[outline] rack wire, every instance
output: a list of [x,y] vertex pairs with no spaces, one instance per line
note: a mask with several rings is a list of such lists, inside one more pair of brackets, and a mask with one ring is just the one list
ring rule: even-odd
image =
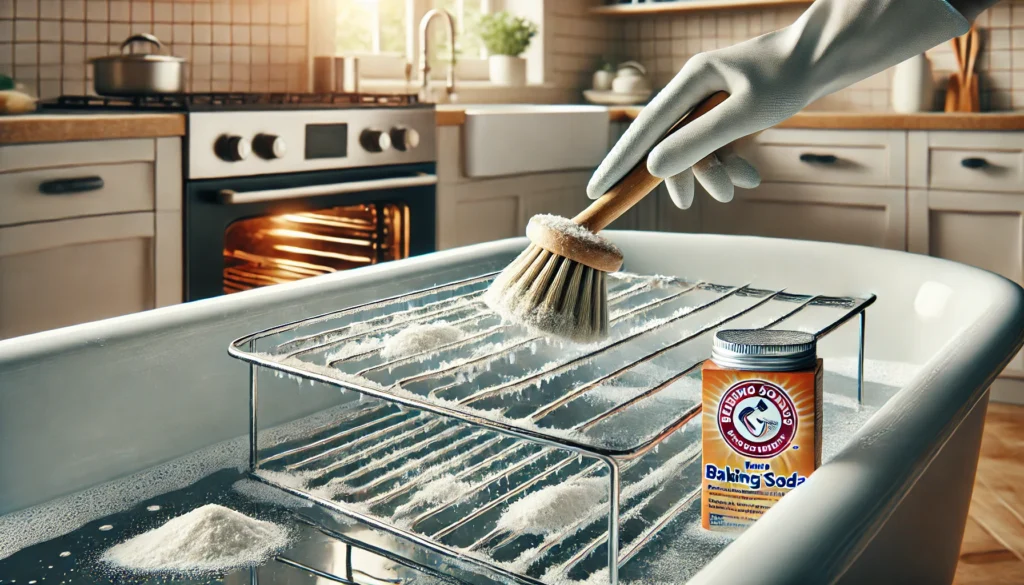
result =
[[[711,337],[718,328],[798,328],[822,338],[859,316],[857,393],[862,389],[865,310],[876,298],[840,297],[758,288],[749,283],[728,285],[617,273],[609,276],[610,337],[598,344],[582,346],[549,339],[503,320],[485,307],[480,298],[495,272],[275,327],[233,341],[228,352],[250,364],[250,468],[257,479],[443,554],[468,561],[514,581],[536,584],[587,577],[604,570],[610,583],[618,583],[618,569],[641,551],[672,519],[699,501],[700,421],[699,369],[710,353]],[[257,379],[261,368],[353,391],[382,400],[361,401],[334,422],[300,440],[258,448]],[[604,483],[608,490],[562,528],[539,530],[502,523],[503,514],[517,501],[551,487],[593,485]],[[397,356],[389,352],[388,340],[408,328],[441,324],[459,329],[457,338]]]

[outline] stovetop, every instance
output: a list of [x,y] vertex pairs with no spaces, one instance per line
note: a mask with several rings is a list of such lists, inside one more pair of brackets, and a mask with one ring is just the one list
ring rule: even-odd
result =
[[42,102],[41,106],[46,109],[102,111],[156,111],[179,112],[297,110],[308,109],[342,109],[396,107],[433,108],[432,104],[420,102],[416,95],[404,94],[334,93],[255,93],[218,92],[214,93],[194,93],[120,97],[106,96],[63,96]]

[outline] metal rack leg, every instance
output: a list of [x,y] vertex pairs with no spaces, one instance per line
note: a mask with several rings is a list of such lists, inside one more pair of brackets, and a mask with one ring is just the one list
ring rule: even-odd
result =
[[859,338],[858,359],[857,382],[857,396],[858,404],[862,404],[864,377],[864,354],[865,342],[866,320],[866,313],[861,311],[859,321]]
[[[250,471],[254,471],[258,468],[259,462],[258,458],[257,427],[257,366],[254,364],[250,364],[250,386],[249,409],[249,432],[250,444],[249,467]],[[255,340],[249,342],[248,347],[248,351],[255,352]]]
[[609,468],[609,502],[608,537],[607,541],[608,551],[609,584],[614,585],[618,584],[619,533],[620,470],[618,462],[608,457],[605,461]]

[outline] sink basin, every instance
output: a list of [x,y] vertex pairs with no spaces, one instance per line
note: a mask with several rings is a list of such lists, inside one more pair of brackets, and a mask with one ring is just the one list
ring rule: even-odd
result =
[[564,105],[483,104],[465,107],[466,119],[463,128],[464,172],[467,177],[490,177],[540,172],[583,169],[590,170],[598,165],[608,150],[609,122],[607,109],[599,106]]

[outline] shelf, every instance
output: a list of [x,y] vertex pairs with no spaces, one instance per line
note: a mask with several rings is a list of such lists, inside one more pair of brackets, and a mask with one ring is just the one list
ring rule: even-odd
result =
[[813,0],[678,0],[673,2],[650,2],[639,4],[623,4],[598,6],[590,9],[591,14],[614,16],[642,15],[670,13],[691,12],[722,9],[748,9],[797,5],[810,5]]

